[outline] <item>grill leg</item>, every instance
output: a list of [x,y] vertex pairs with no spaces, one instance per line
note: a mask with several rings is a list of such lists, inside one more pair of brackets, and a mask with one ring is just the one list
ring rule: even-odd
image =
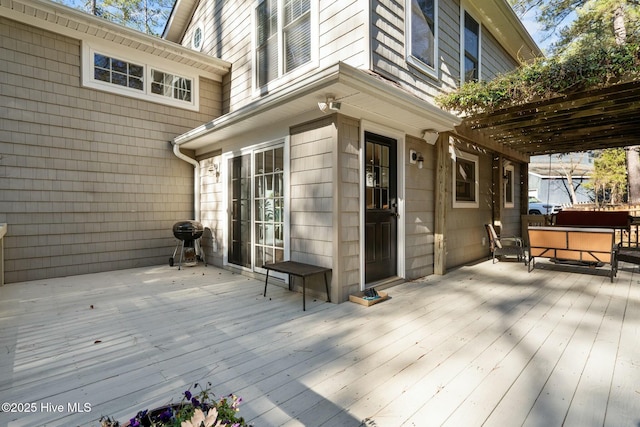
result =
[[197,249],[197,255],[198,253],[200,257],[203,262],[205,267],[206,267],[206,260],[204,252],[200,244],[200,239],[196,239],[194,242],[194,248]]
[[179,261],[178,266],[178,268],[180,271],[183,258],[184,250],[184,240],[182,240],[181,243],[181,248]]

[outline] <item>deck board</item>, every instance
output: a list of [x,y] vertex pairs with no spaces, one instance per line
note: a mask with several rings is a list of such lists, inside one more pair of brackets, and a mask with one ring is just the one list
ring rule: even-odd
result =
[[309,297],[306,312],[299,310],[300,295],[278,286],[270,286],[267,298],[262,297],[264,282],[208,266],[189,267],[181,270],[164,266],[12,284],[0,287],[0,393],[5,401],[51,403],[90,402],[91,413],[0,413],[0,426],[95,426],[103,413],[125,420],[141,408],[157,406],[174,401],[192,384],[210,382],[217,396],[234,392],[245,399],[240,412],[256,426],[423,426],[604,425],[609,426],[638,425],[640,418],[640,293],[637,266],[623,263],[613,285],[602,271],[578,271],[541,262],[531,274],[521,263],[488,262],[453,270],[444,276],[430,276],[387,289],[391,299],[368,308],[353,303],[333,304]]

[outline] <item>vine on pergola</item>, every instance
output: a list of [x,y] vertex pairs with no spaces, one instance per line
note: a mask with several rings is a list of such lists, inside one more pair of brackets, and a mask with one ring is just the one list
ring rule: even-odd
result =
[[625,45],[595,48],[561,57],[542,58],[506,74],[501,75],[490,81],[474,81],[463,84],[457,91],[436,97],[436,102],[440,107],[468,115],[483,113],[490,113],[495,110],[582,91],[604,87],[619,83],[640,79],[640,43],[628,41]]

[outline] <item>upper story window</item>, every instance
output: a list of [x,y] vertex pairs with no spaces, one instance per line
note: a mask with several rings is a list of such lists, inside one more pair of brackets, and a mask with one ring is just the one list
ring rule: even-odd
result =
[[119,59],[96,53],[94,56],[94,79],[105,82],[121,86],[138,90],[144,90],[143,80],[144,68],[145,67]]
[[127,57],[126,53],[111,53],[106,50],[98,50],[91,47],[87,43],[83,43],[83,85],[85,86],[159,103],[195,110],[199,108],[197,97],[198,86],[196,77],[181,75],[165,70],[158,69],[155,65],[139,58],[134,60]]
[[191,39],[192,50],[200,51],[202,48],[203,43],[204,39],[204,32],[202,24],[199,24],[194,28],[193,33]]
[[261,0],[256,8],[256,55],[257,85],[261,87],[275,79],[298,68],[302,65],[311,62],[312,56],[311,7],[311,0]]
[[478,156],[462,152],[458,152],[453,165],[453,180],[455,187],[455,191],[453,199],[453,208],[475,208],[479,207],[479,193],[478,170]]
[[191,102],[192,98],[192,81],[189,79],[171,74],[152,69],[152,80],[151,89],[152,93],[171,98],[184,101]]
[[407,59],[409,63],[417,67],[431,75],[437,77],[437,21],[437,0],[407,0],[406,10],[409,12],[406,18],[407,26],[406,30],[407,34]]
[[460,50],[463,52],[462,65],[462,82],[478,80],[480,75],[480,24],[466,11],[464,12],[463,33],[463,49]]

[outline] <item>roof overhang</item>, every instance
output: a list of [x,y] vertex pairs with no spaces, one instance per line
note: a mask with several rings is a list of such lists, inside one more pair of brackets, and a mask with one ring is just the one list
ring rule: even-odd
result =
[[325,102],[328,95],[341,102],[340,113],[357,118],[364,118],[402,130],[406,133],[421,136],[422,132],[427,129],[439,132],[450,131],[460,123],[460,118],[443,110],[431,103],[417,97],[394,83],[374,74],[341,63],[337,63],[306,78],[287,86],[275,93],[262,97],[251,103],[202,125],[174,139],[173,143],[187,149],[198,150],[215,149],[216,143],[241,135],[251,129],[259,129],[279,124],[292,125],[292,117],[304,117],[309,120],[323,115],[318,106],[318,102]]
[[173,42],[180,43],[192,17],[198,2],[197,0],[176,0],[174,4],[164,29],[162,37]]
[[555,154],[640,145],[640,127],[637,122],[640,109],[640,80],[638,80],[534,102],[467,117],[455,130],[466,135],[479,135],[509,149],[528,155]]
[[521,63],[529,62],[536,58],[544,56],[542,52],[512,8],[505,0],[500,0],[486,1],[465,2],[465,8],[483,17],[483,24],[500,43],[507,52],[515,59]]
[[231,64],[227,62],[199,52],[194,51],[172,42],[112,23],[106,20],[57,3],[46,0],[1,0],[0,5],[0,15],[13,20],[70,37],[78,40],[101,39],[117,46],[118,45],[195,69],[213,79],[218,80],[230,71]]

